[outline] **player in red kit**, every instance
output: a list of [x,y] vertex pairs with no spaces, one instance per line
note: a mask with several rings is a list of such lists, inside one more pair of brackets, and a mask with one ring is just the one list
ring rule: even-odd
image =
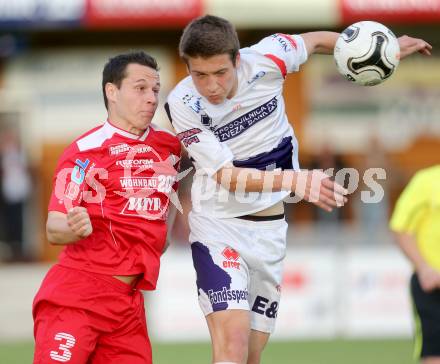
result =
[[64,152],[59,161],[55,175],[53,190],[48,209],[47,236],[51,243],[65,246],[56,265],[48,272],[34,300],[33,309],[35,345],[34,363],[92,363],[143,364],[152,362],[142,294],[139,290],[154,290],[159,272],[160,258],[165,246],[167,231],[166,222],[171,198],[176,189],[177,167],[180,154],[180,143],[174,135],[150,124],[157,108],[160,85],[157,62],[143,51],[114,56],[104,67],[102,84],[105,104],[108,111],[108,120],[102,125],[93,129],[76,139]]

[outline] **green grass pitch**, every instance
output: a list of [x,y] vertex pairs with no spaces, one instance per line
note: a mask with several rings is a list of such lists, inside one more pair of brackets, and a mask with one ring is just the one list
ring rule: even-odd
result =
[[[414,364],[412,357],[412,342],[408,340],[331,340],[327,341],[306,341],[270,342],[264,352],[262,364],[374,364]],[[169,344],[153,343],[154,364],[173,364],[177,363],[192,364],[210,364],[210,348],[207,343]],[[0,343],[0,362],[6,364],[23,364],[32,362],[33,348],[33,343]]]

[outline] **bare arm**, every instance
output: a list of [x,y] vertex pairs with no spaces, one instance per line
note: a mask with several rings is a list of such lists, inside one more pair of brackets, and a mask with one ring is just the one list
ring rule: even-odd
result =
[[177,208],[170,202],[168,218],[167,219],[167,231],[166,242],[162,252],[163,254],[167,250],[171,242],[170,240],[171,236],[171,234],[174,224],[177,213]]
[[421,285],[423,289],[427,292],[429,292],[437,288],[440,288],[440,272],[439,272],[431,267],[422,256],[417,246],[417,242],[415,237],[411,234],[405,233],[395,232],[394,235],[397,242],[400,248],[407,257],[410,260],[416,271]]
[[343,206],[346,201],[347,190],[330,179],[328,175],[319,170],[309,171],[295,171],[291,170],[263,171],[247,168],[239,168],[231,166],[227,166],[219,170],[214,176],[218,183],[231,192],[266,192],[289,191],[294,193],[305,200],[313,203],[327,211],[331,211],[333,207],[338,207]]
[[[305,43],[308,55],[316,53],[319,54],[332,54],[337,40],[339,36],[339,33],[324,31],[319,31],[315,32],[303,33],[301,36]],[[401,52],[400,58],[402,59],[412,54],[417,53],[428,56],[431,55],[432,46],[422,39],[419,39],[403,35],[398,40]]]
[[405,35],[398,38],[401,53],[400,58],[402,59],[412,54],[417,52],[423,55],[427,56],[431,55],[432,46],[424,40],[410,37]]
[[58,245],[65,245],[73,243],[90,235],[93,231],[89,216],[86,209],[83,207],[75,207],[66,214],[56,211],[49,211],[46,226],[46,232],[47,238],[51,244]]
[[315,32],[304,33],[300,35],[304,40],[308,55],[315,54],[313,53],[320,54],[332,54],[337,40],[339,36],[339,33],[327,31],[319,31]]

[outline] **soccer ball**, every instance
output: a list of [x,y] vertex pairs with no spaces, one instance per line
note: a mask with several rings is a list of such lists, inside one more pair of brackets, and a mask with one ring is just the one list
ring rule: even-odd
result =
[[395,35],[385,26],[379,23],[371,21],[362,21],[353,24],[346,28],[340,35],[336,43],[334,51],[334,57],[338,71],[347,79],[360,85],[371,86],[379,84],[385,81],[393,74],[399,63],[400,55],[400,49],[398,41]]

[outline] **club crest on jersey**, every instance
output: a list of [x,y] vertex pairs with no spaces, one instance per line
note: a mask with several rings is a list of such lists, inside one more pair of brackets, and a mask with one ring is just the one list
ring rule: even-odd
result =
[[212,118],[208,115],[206,113],[202,113],[204,114],[201,114],[201,122],[203,126],[210,128],[212,125]]
[[197,97],[194,95],[186,94],[182,99],[184,104],[190,107],[194,112],[199,113],[203,108],[201,104],[201,101],[202,97]]
[[240,262],[239,264],[238,260],[240,257],[239,253],[231,247],[226,247],[222,252],[223,257],[227,258],[226,259],[223,263],[223,267],[226,268],[231,268],[240,269]]

